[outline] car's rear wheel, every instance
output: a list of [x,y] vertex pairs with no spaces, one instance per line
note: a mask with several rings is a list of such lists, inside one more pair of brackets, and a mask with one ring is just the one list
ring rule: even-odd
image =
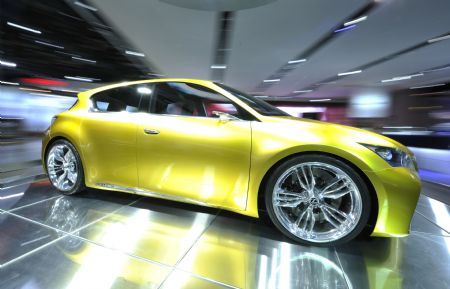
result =
[[52,143],[47,152],[46,157],[46,167],[49,178],[53,186],[60,192],[67,195],[71,195],[79,192],[85,190],[84,179],[84,173],[80,157],[74,146],[68,141],[63,139],[59,139]]
[[370,193],[366,184],[359,174],[351,167],[342,161],[326,155],[313,154],[294,157],[283,163],[274,170],[267,183],[265,194],[265,203],[271,220],[280,231],[288,237],[300,243],[326,246],[340,244],[348,241],[359,235],[367,223],[370,213]]

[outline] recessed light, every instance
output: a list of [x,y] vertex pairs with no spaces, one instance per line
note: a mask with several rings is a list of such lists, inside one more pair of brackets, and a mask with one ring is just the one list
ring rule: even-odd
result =
[[361,70],[357,70],[355,71],[345,72],[343,73],[339,73],[338,76],[343,76],[348,75],[361,73],[363,71]]
[[137,56],[141,57],[145,57],[145,54],[138,52],[127,50],[124,52],[129,55]]
[[93,82],[93,79],[84,77],[72,76],[64,76],[64,78],[71,80],[81,81],[88,82]]
[[423,73],[420,73],[416,74],[408,75],[404,76],[394,77],[390,79],[381,80],[382,83],[389,82],[404,80],[408,80],[414,77],[421,76],[423,76]]
[[96,63],[96,61],[94,60],[87,59],[79,57],[72,56],[72,59],[91,63]]
[[329,98],[325,99],[314,99],[308,100],[311,102],[324,102],[332,100]]
[[334,33],[337,33],[352,29],[356,27],[356,25],[349,25],[351,26],[346,26],[346,27],[335,30]]
[[299,60],[294,60],[288,61],[288,64],[295,64],[305,62],[308,60],[306,59],[297,59]]
[[410,89],[414,89],[427,88],[434,87],[443,86],[447,84],[441,83],[443,84],[438,84],[430,85],[420,86],[410,87]]
[[282,79],[265,79],[267,80],[263,80],[263,82],[267,83],[274,82],[278,82]]
[[434,38],[427,41],[428,43],[432,43],[445,40],[448,39],[450,39],[450,34],[448,35],[447,35],[440,37]]
[[63,48],[65,47],[57,45],[41,41],[37,40],[35,40],[35,42],[43,45],[57,48],[61,49],[65,49]]
[[211,65],[210,68],[213,69],[225,69],[228,67],[225,65]]
[[52,91],[48,90],[39,89],[25,88],[18,88],[21,90],[28,91],[42,92],[46,92],[48,93]]
[[8,21],[7,24],[7,25],[20,29],[24,30],[38,34],[41,34],[42,32],[38,30],[34,29],[21,25],[14,23]]
[[1,60],[0,61],[0,65],[11,67],[16,67],[17,65],[17,64],[12,62]]
[[0,81],[0,84],[13,85],[17,86],[18,84],[19,86],[19,83],[13,82],[4,81]]
[[367,19],[367,16],[362,16],[362,17],[349,21],[344,23],[344,26],[348,26],[354,24],[364,21]]
[[83,8],[93,11],[98,11],[98,9],[89,5],[79,2],[80,1],[75,1],[74,4]]

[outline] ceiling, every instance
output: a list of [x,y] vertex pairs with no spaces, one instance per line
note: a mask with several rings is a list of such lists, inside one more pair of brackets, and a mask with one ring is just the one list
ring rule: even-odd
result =
[[[103,82],[159,76],[198,78],[217,80],[255,95],[297,100],[328,97],[333,98],[346,97],[368,88],[389,91],[450,82],[450,39],[444,38],[450,31],[450,1],[446,0],[342,0],[338,1],[320,0],[257,0],[253,1],[223,0],[212,1],[208,0],[92,0],[88,1],[54,0],[44,2],[20,0],[14,1],[1,0],[3,10],[17,13],[2,13],[2,20],[15,21],[42,29],[42,35],[33,35],[2,24],[2,38],[9,41],[0,50],[13,55],[17,62],[24,61],[24,70],[44,73],[60,79],[69,74],[96,78]],[[94,64],[76,61],[69,55],[58,54],[54,49],[33,43],[37,39],[65,46],[65,51],[98,61]],[[366,20],[344,27],[345,23],[362,17]],[[125,50],[140,52],[140,56],[125,54]],[[337,74],[360,70],[360,73],[342,76]],[[443,40],[429,43],[430,39],[444,36]],[[287,62],[306,58],[306,61],[291,64]],[[450,89],[448,84],[439,89]],[[352,28],[338,32],[341,28]],[[263,82],[270,79],[279,81]]]
[[[220,74],[214,73],[218,70],[210,68],[216,58],[222,18],[223,1],[218,1],[217,10],[211,7],[211,1],[193,0],[185,1],[186,5],[177,5],[182,1],[171,0],[159,1],[135,0],[126,5],[122,0],[92,0],[91,2],[107,20],[154,63],[162,74],[175,77],[187,77],[219,80],[237,88],[259,95],[286,97],[310,98],[328,96],[345,96],[363,87],[370,87],[393,90],[450,81],[450,70],[426,73],[408,80],[381,82],[386,79],[414,74],[440,66],[450,65],[450,39],[429,44],[427,40],[450,33],[450,0],[391,0],[367,1],[345,0],[337,1],[317,0],[313,1],[299,0],[259,1],[260,6],[238,8],[235,0],[231,9],[232,22],[227,31],[228,41],[227,53]],[[343,23],[367,15],[366,20],[356,24],[355,28],[337,33],[333,31],[343,27]],[[286,69],[287,62],[294,59],[306,54],[307,61]],[[338,73],[362,69],[362,73],[338,77]],[[281,76],[279,82],[263,83],[274,75]],[[309,93],[292,93],[299,90],[314,90]],[[278,73],[285,68],[287,73]],[[322,82],[333,82],[323,86]]]

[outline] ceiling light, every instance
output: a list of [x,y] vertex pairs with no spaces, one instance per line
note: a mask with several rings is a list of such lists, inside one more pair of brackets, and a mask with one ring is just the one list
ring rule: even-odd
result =
[[308,100],[311,102],[322,102],[329,101],[332,99],[328,98],[326,99],[314,99]]
[[256,95],[253,97],[260,98],[267,98],[270,96],[264,95]]
[[404,80],[408,80],[412,78],[412,77],[423,76],[423,73],[417,73],[419,74],[405,75],[407,76],[394,77],[390,79],[386,79],[381,81],[382,83],[389,82]]
[[88,82],[92,82],[93,80],[94,79],[83,77],[79,77],[69,76],[65,76],[63,77],[67,79],[74,80]]
[[314,91],[312,90],[295,90],[297,91],[293,91],[293,93],[306,93]]
[[414,89],[427,88],[434,87],[443,86],[447,84],[441,83],[443,84],[438,84],[430,85],[420,86],[410,87],[410,89]]
[[40,44],[48,46],[57,48],[61,49],[65,49],[64,48],[63,46],[56,45],[49,43],[37,40],[35,40],[35,42]]
[[16,86],[20,84],[15,82],[0,81],[0,84],[11,85],[15,85]]
[[361,70],[357,70],[355,71],[345,72],[343,73],[339,73],[338,76],[343,76],[348,75],[361,73],[363,71]]
[[125,53],[129,55],[137,56],[141,57],[145,57],[145,54],[133,51],[126,50]]
[[349,26],[335,30],[334,33],[337,33],[352,29],[356,27],[356,25],[351,25]]
[[139,93],[144,94],[151,94],[152,92],[152,90],[147,87],[138,87],[137,90]]
[[288,61],[288,64],[293,64],[305,62],[308,60],[306,59],[297,59],[299,60],[294,60]]
[[17,65],[17,64],[12,62],[1,60],[0,61],[0,65],[11,67],[16,67]]
[[8,21],[7,24],[7,25],[17,28],[31,32],[38,34],[41,34],[42,32],[38,30],[37,30],[27,27],[14,23]]
[[432,43],[448,39],[450,39],[450,34],[448,35],[447,35],[440,37],[434,38],[427,41],[428,43]]
[[347,26],[361,22],[367,19],[367,16],[363,16],[354,20],[349,21],[344,23],[344,26]]
[[72,59],[91,63],[96,63],[96,62],[95,60],[91,60],[79,57],[72,56]]
[[278,82],[282,79],[267,79],[262,81],[265,83],[276,82]]
[[75,1],[74,4],[83,8],[93,11],[98,11],[98,9],[94,7],[88,5],[80,2],[79,1]]
[[225,69],[228,67],[225,65],[211,65],[210,68],[213,69]]
[[21,90],[29,91],[44,92],[52,92],[49,90],[38,89],[26,88],[18,88]]

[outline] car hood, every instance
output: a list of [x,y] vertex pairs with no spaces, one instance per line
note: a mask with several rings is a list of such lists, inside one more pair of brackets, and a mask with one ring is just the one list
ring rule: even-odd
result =
[[349,126],[319,121],[287,116],[272,116],[267,118],[263,121],[278,123],[283,127],[289,126],[290,128],[296,127],[301,130],[305,130],[326,135],[335,135],[339,138],[349,141],[377,146],[381,146],[401,149],[411,154],[410,150],[400,143],[392,139],[374,132]]

